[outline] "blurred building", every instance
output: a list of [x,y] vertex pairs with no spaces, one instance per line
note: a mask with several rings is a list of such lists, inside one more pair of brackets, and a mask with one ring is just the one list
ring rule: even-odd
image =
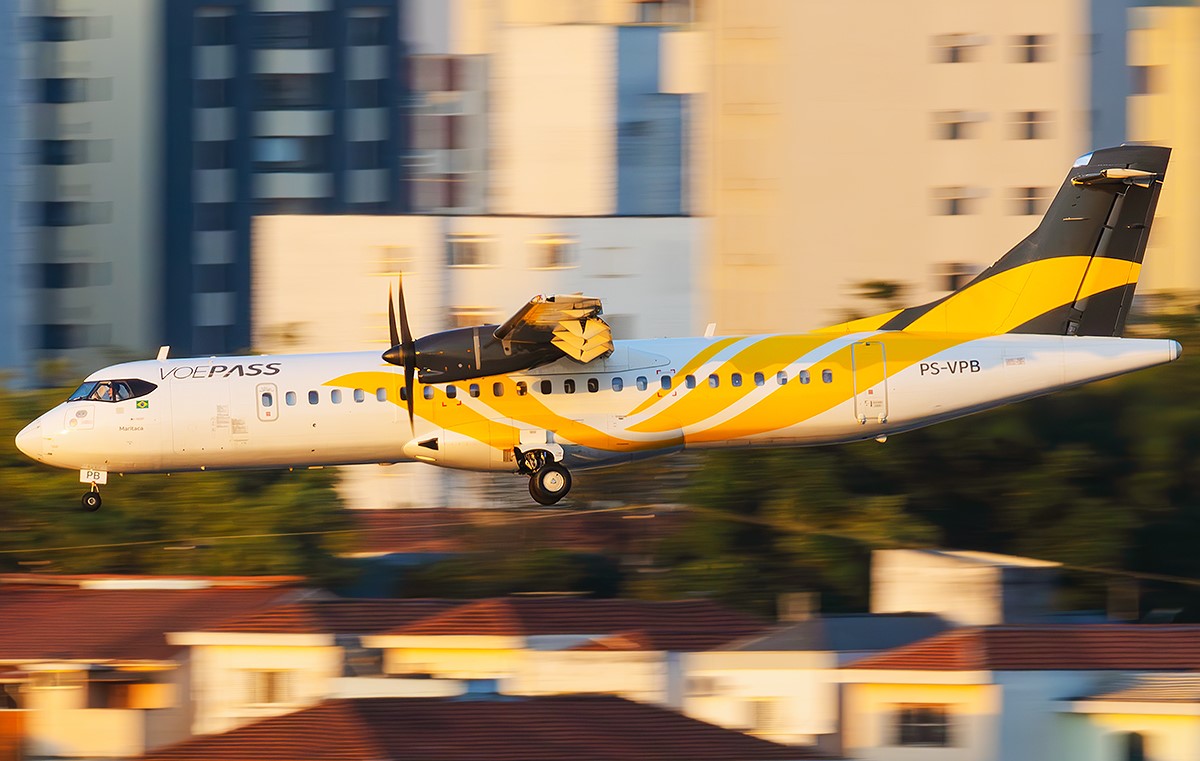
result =
[[6,15],[19,6],[24,34],[20,48],[25,104],[21,125],[28,171],[14,174],[24,208],[21,219],[24,277],[18,280],[26,291],[25,340],[30,351],[21,361],[28,367],[41,358],[68,356],[84,367],[132,353],[144,352],[160,338],[163,259],[159,256],[160,210],[163,188],[160,178],[163,4],[132,0],[74,2],[32,2],[6,4]]
[[0,177],[7,179],[0,181],[0,306],[0,372],[23,373],[23,368],[31,364],[27,325],[33,320],[30,290],[24,286],[25,269],[31,255],[28,228],[20,223],[21,216],[22,188],[26,180],[25,143],[23,139],[22,107],[24,99],[21,72],[21,17],[17,3],[6,3],[0,9],[0,104],[9,117],[0,122]]
[[[255,230],[255,347],[266,352],[385,351],[389,345],[387,293],[402,270],[409,318],[416,336],[460,326],[502,322],[535,295],[580,292],[603,298],[606,319],[619,339],[696,334],[703,329],[702,293],[696,281],[707,220],[692,217],[446,216],[281,216],[257,218]],[[382,468],[372,465],[343,469],[343,497],[354,507],[498,505],[486,485],[500,482],[509,498],[525,502],[524,484],[517,477],[449,471],[414,462]],[[304,297],[320,282],[320,298]]]
[[165,255],[166,340],[178,354],[229,353],[251,347],[251,218],[257,214],[395,213],[406,208],[400,160],[407,139],[402,108],[407,98],[402,69],[398,0],[173,0],[164,4],[165,85],[161,215],[164,222],[161,249]]
[[[902,300],[918,303],[955,289],[1031,232],[1074,159],[1090,148],[1088,0],[1044,4],[1030,0],[1004,4],[934,0],[902,4],[717,0],[704,4],[701,18],[670,51],[667,80],[699,96],[706,172],[700,207],[713,216],[711,286],[719,333],[809,329],[841,319],[847,312],[885,312],[887,305],[856,297],[864,282],[881,281],[903,286]],[[686,71],[708,71],[699,81]]]
[[1191,95],[1200,85],[1200,8],[1190,3],[1172,7],[1140,7],[1129,10],[1128,57],[1131,90],[1128,101],[1128,138],[1172,146],[1171,162],[1160,199],[1146,254],[1145,270],[1142,278],[1143,292],[1188,291],[1194,297],[1200,290],[1200,222],[1194,210],[1200,187],[1195,170],[1200,170],[1200,106]]

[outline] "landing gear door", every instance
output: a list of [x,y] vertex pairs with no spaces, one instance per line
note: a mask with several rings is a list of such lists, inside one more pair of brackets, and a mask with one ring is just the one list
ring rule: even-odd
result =
[[852,344],[852,355],[854,394],[854,414],[860,424],[881,424],[887,422],[889,411],[885,345],[880,341],[863,341]]

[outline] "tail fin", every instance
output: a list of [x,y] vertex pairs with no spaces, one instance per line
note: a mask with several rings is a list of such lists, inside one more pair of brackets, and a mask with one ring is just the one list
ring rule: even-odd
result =
[[1121,336],[1129,312],[1170,153],[1170,148],[1131,145],[1094,151],[1076,161],[1037,229],[972,281],[946,297],[927,304],[848,323],[840,328],[988,334],[1021,333],[1060,335]]

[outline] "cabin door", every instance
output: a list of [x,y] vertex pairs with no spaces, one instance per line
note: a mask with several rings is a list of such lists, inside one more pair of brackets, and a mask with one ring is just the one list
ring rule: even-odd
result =
[[852,346],[852,355],[854,394],[854,413],[860,424],[880,424],[886,422],[889,413],[885,346],[880,340],[856,342]]

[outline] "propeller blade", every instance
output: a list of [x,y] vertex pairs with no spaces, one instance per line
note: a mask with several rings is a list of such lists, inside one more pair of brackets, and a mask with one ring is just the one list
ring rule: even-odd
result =
[[414,342],[408,320],[403,284],[403,273],[399,273],[398,278],[398,292],[401,354],[403,361],[408,414],[410,422],[410,428],[415,434],[415,410],[414,385],[416,354]]
[[403,286],[403,273],[399,273],[398,288],[399,320],[397,320],[396,306],[392,296],[392,290],[389,284],[389,328],[391,347],[381,355],[384,360],[394,365],[400,365],[404,367],[405,386],[403,395],[406,400],[411,429],[415,432],[415,414],[414,383],[416,372],[416,353],[415,344],[409,324]]
[[389,306],[389,323],[391,346],[397,346],[400,342],[400,338],[398,333],[397,326],[394,302],[391,286],[389,282],[389,292],[388,296]]

